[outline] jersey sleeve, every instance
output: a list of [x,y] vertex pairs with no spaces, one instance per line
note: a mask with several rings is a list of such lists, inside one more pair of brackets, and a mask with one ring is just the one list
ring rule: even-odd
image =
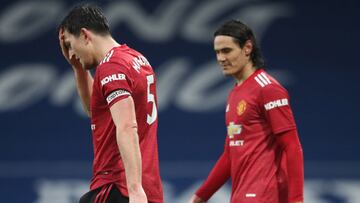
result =
[[129,96],[131,96],[133,87],[133,80],[129,71],[125,65],[119,63],[109,62],[104,64],[103,64],[101,68],[98,73],[100,82],[101,91],[107,102],[109,106],[111,106],[118,101]]
[[289,202],[302,202],[304,198],[304,168],[303,153],[300,141],[296,130],[290,130],[280,134],[277,138],[277,142],[282,149],[285,154],[286,160],[286,165],[288,177],[288,194]]
[[289,96],[286,90],[279,85],[275,84],[273,85],[269,85],[263,88],[261,92],[260,100],[260,107],[262,111],[263,111],[268,122],[270,123],[273,134],[278,134],[282,132],[296,128],[296,126],[290,104],[289,100]]

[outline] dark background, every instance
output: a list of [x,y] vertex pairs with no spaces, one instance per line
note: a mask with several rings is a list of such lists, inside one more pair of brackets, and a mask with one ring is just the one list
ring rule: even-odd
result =
[[[360,133],[359,121],[360,87],[359,82],[360,72],[358,62],[360,4],[356,1],[303,1],[299,0],[285,1],[250,0],[236,1],[192,1],[188,0],[154,1],[103,1],[96,2],[101,5],[111,24],[113,36],[121,43],[125,43],[143,53],[157,72],[159,105],[159,149],[162,174],[167,202],[185,202],[198,183],[203,180],[222,151],[225,135],[224,116],[226,96],[234,80],[225,78],[217,68],[212,46],[212,36],[214,29],[227,19],[234,18],[241,19],[253,28],[261,45],[268,69],[288,90],[305,156],[306,202],[359,202],[360,181]],[[82,114],[74,83],[71,69],[63,58],[58,45],[56,27],[69,8],[78,1],[1,1],[0,16],[0,193],[4,202],[36,203],[55,202],[77,202],[78,197],[87,189],[91,174],[92,147],[89,120]],[[225,187],[213,198],[213,202],[228,202],[229,187]]]

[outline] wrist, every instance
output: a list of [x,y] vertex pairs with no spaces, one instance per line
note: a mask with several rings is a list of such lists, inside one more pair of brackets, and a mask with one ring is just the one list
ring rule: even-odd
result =
[[139,183],[131,183],[133,184],[129,184],[128,187],[128,193],[131,194],[135,194],[143,191],[142,185]]
[[191,202],[194,203],[204,203],[207,201],[205,201],[200,197],[196,194],[194,194],[191,199]]
[[72,66],[73,71],[75,75],[75,76],[83,78],[86,78],[88,73],[88,71],[82,68]]
[[73,70],[75,71],[73,72],[79,73],[83,73],[87,71],[81,67],[75,66],[76,65],[71,65]]

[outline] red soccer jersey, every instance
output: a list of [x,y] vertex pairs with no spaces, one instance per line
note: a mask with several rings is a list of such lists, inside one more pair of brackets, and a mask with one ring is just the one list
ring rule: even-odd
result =
[[261,69],[256,71],[240,85],[233,88],[228,97],[228,101],[226,111],[226,123],[228,134],[227,134],[225,150],[227,150],[230,162],[230,170],[232,181],[232,189],[231,202],[236,203],[240,202],[245,203],[288,203],[287,181],[286,168],[282,162],[286,160],[282,151],[277,144],[275,134],[296,128],[291,109],[289,105],[289,97],[287,91],[273,78]]
[[92,190],[108,183],[115,183],[123,195],[129,196],[126,185],[125,171],[116,140],[116,128],[110,112],[110,107],[118,101],[131,95],[134,102],[138,127],[138,133],[142,158],[142,184],[149,201],[159,203],[163,203],[163,196],[159,168],[157,137],[157,127],[158,123],[157,114],[156,79],[153,69],[145,57],[136,51],[125,45],[121,45],[110,50],[104,59],[98,66],[94,77],[93,92],[91,98],[91,125],[93,136],[94,157],[93,166],[93,177],[90,188]]

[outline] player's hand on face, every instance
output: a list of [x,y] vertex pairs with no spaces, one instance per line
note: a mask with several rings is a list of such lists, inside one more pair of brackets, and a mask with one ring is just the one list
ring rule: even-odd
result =
[[202,200],[202,199],[195,195],[193,195],[189,201],[188,203],[203,203],[206,202]]
[[147,197],[145,192],[142,187],[140,189],[134,192],[129,193],[129,203],[148,203]]
[[59,33],[59,42],[61,50],[63,55],[70,65],[75,69],[82,69],[82,66],[80,62],[78,61],[74,55],[70,57],[70,53],[68,48],[65,44],[65,40],[64,29],[62,28],[60,28]]

